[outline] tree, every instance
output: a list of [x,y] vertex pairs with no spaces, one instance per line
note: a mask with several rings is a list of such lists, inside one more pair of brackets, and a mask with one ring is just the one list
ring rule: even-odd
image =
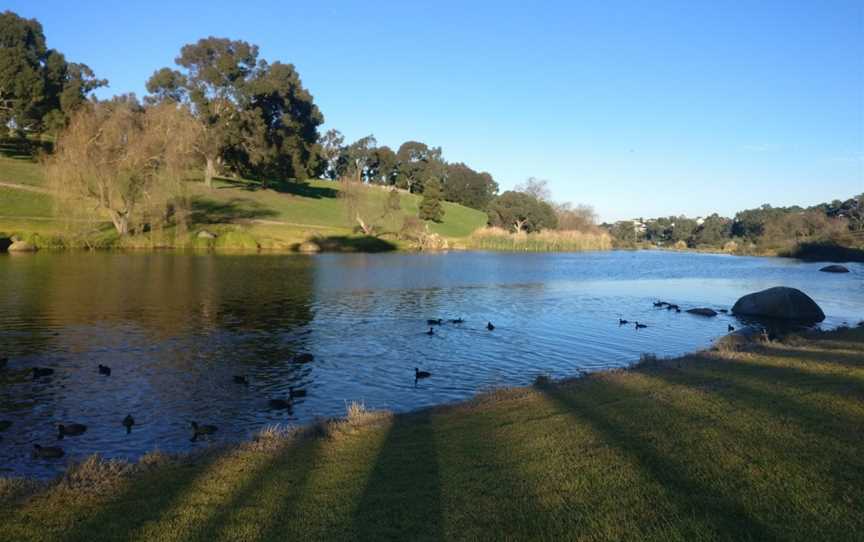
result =
[[570,202],[564,202],[566,203],[552,204],[558,219],[558,230],[582,231],[585,232],[596,230],[597,215],[593,207],[589,205],[580,204],[574,207]]
[[350,145],[344,148],[340,158],[340,170],[342,174],[351,177],[356,182],[363,182],[367,177],[368,170],[374,162],[375,158],[376,141],[373,135],[369,135],[359,139]]
[[517,185],[514,189],[516,192],[520,192],[528,194],[541,201],[547,202],[547,203],[551,201],[551,191],[548,186],[548,181],[539,179],[534,177],[529,177],[525,182]]
[[92,209],[97,213],[108,213],[118,234],[126,236],[136,223],[140,224],[157,215],[168,217],[168,206],[182,191],[182,180],[191,163],[197,124],[187,110],[172,103],[144,109],[131,99],[126,98],[82,107],[72,118],[68,127],[59,136],[55,152],[49,162],[49,179],[62,200],[79,209]]
[[0,16],[0,123],[18,132],[37,132],[45,129],[61,128],[77,107],[81,105],[94,90],[107,84],[106,80],[96,78],[92,70],[84,64],[68,63],[63,54],[46,46],[46,41],[41,23],[34,19],[25,19],[10,11],[5,11]]
[[323,172],[324,176],[332,180],[337,179],[340,174],[337,169],[337,162],[340,155],[343,150],[344,140],[344,136],[337,130],[331,129],[321,136],[319,140],[319,145],[321,149],[321,156],[324,163]]
[[387,146],[382,146],[374,149],[373,154],[372,161],[369,166],[368,173],[368,181],[376,184],[387,185],[391,185],[395,182],[397,162],[397,157],[395,152]]
[[445,165],[442,158],[442,152],[440,147],[434,148],[418,141],[409,141],[402,144],[397,151],[396,182],[398,187],[407,189],[412,193],[422,193],[426,182],[434,178],[440,181],[443,177]]
[[731,220],[720,216],[716,212],[706,218],[693,234],[693,245],[704,245],[717,247],[722,245],[729,240],[731,233]]
[[437,179],[431,178],[426,183],[419,209],[419,218],[422,220],[429,220],[440,223],[444,215],[444,210],[441,201],[441,187],[440,183]]
[[444,186],[444,196],[447,201],[456,202],[475,209],[485,210],[489,203],[498,191],[498,186],[489,173],[479,173],[463,163],[456,163],[446,165],[446,180]]
[[547,203],[530,194],[514,191],[506,191],[492,201],[488,214],[490,223],[495,226],[511,229],[517,232],[532,232],[544,229],[554,229],[557,225],[557,218],[553,208]]

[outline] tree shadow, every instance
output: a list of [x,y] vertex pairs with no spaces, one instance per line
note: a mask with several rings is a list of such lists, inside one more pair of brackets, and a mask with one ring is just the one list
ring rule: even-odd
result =
[[793,248],[781,254],[783,256],[790,257],[812,262],[826,261],[833,262],[864,262],[864,250],[849,246],[845,246],[831,241],[819,241],[800,243]]
[[[757,517],[732,495],[705,481],[685,462],[665,452],[659,445],[651,431],[657,432],[659,427],[642,425],[650,424],[652,420],[638,416],[635,412],[623,419],[606,413],[606,409],[593,404],[578,391],[569,391],[559,386],[543,386],[540,390],[556,404],[566,409],[577,421],[586,421],[607,442],[621,451],[647,475],[665,490],[664,494],[681,514],[697,518],[702,525],[711,530],[714,538],[721,539],[732,533],[741,533],[743,537],[761,540],[775,539],[776,535],[761,519]],[[597,379],[590,384],[599,387],[599,395],[637,402],[645,399],[645,395],[605,379]],[[670,428],[663,428],[663,439],[677,440],[681,437],[672,430],[676,424],[670,424]],[[668,416],[677,416],[670,412]]]
[[253,200],[242,198],[233,198],[227,201],[216,201],[199,197],[194,197],[191,202],[190,222],[197,225],[206,224],[223,224],[235,222],[239,220],[251,220],[276,217],[278,213]]
[[339,195],[336,188],[316,186],[300,181],[276,181],[264,183],[258,181],[224,178],[220,178],[219,181],[226,185],[220,188],[233,188],[253,192],[264,190],[272,190],[276,192],[302,197],[315,199],[330,198],[335,198]]
[[395,244],[378,237],[368,236],[323,236],[319,237],[312,237],[303,243],[299,243],[292,245],[291,250],[295,252],[305,252],[303,245],[310,244],[315,248],[311,252],[326,252],[349,253],[357,252],[368,253],[376,253],[393,251],[399,248]]
[[443,517],[437,450],[430,411],[421,411],[416,413],[399,416],[394,421],[378,456],[355,512],[352,529],[359,540],[440,540],[444,538],[442,525]]

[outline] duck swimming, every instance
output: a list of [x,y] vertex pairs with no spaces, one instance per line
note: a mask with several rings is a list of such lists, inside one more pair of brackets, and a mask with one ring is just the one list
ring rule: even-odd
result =
[[237,384],[242,384],[240,385],[248,386],[249,384],[247,377],[240,375],[237,375],[233,376],[233,382]]
[[428,331],[424,333],[430,336],[434,335],[435,333],[433,328],[431,326]]
[[637,320],[637,322],[635,322],[635,329],[640,329],[647,328],[648,326],[644,324],[640,324]]
[[421,371],[417,368],[415,366],[415,380],[423,379],[424,378],[428,378],[432,376],[430,372],[425,371]]
[[460,318],[453,319],[449,320],[450,322],[451,323],[456,324],[460,324],[464,323],[464,319],[460,317]]
[[122,425],[126,428],[127,434],[131,433],[131,428],[135,425],[135,421],[131,414],[127,414],[127,415],[122,421]]
[[624,319],[620,319],[619,317],[619,326],[621,326],[629,324],[629,321]]
[[192,427],[195,435],[207,435],[215,433],[218,429],[215,425],[199,425],[197,422],[193,421],[189,423]]
[[60,424],[58,426],[58,439],[61,439],[65,436],[78,436],[82,434],[87,431],[87,426],[82,424],[73,423],[68,425]]
[[487,322],[487,327],[486,325],[487,330],[491,331],[495,329],[495,327],[491,322]]
[[293,398],[304,397],[307,395],[307,391],[304,389],[298,389],[292,386],[293,387],[289,387],[289,397],[293,399]]
[[8,430],[10,426],[11,428],[12,422],[13,421],[5,420],[0,420],[0,432],[2,432]]
[[48,368],[44,368],[34,367],[32,370],[33,378],[36,379],[41,377],[45,377],[54,374],[54,369]]
[[297,363],[308,363],[314,361],[314,356],[310,353],[301,353],[294,356],[294,361]]
[[111,376],[111,368],[107,366],[100,364],[98,366],[98,371],[100,375],[109,376]]
[[427,325],[442,325],[443,323],[443,319],[439,318],[437,319],[427,319]]
[[62,457],[65,453],[61,447],[46,446],[44,447],[38,444],[34,444],[33,456],[38,458],[49,459],[53,459]]
[[268,403],[271,408],[280,410],[289,409],[293,408],[293,402],[289,399],[270,399]]

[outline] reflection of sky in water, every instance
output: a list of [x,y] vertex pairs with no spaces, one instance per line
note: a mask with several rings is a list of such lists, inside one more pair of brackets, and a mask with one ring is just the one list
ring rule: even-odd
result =
[[[661,298],[688,307],[729,308],[740,295],[777,285],[797,286],[815,298],[828,315],[826,327],[864,319],[864,266],[851,263],[848,276],[818,273],[819,265],[788,260],[653,252],[616,252],[583,254],[492,254],[488,253],[288,256],[227,256],[167,254],[44,254],[0,259],[0,354],[11,357],[9,368],[0,375],[0,419],[12,419],[15,425],[0,437],[0,466],[9,471],[48,474],[59,464],[29,459],[30,445],[53,441],[56,422],[79,422],[91,426],[84,436],[64,439],[63,445],[74,459],[92,453],[133,458],[148,450],[181,451],[207,444],[190,442],[189,420],[219,425],[214,441],[242,438],[269,423],[303,423],[317,416],[341,416],[348,400],[364,400],[369,407],[402,410],[465,398],[487,387],[529,383],[539,372],[559,376],[633,363],[643,351],[672,356],[705,346],[738,322],[726,314],[713,319],[655,309],[651,302]],[[290,414],[267,408],[269,398],[286,396],[289,386],[305,387],[309,393]],[[465,325],[444,325],[431,337],[425,335],[426,318],[466,318]],[[56,368],[54,377],[34,382],[26,370],[35,365]],[[433,371],[433,377],[414,387],[413,367]],[[119,422],[130,411],[139,425],[127,436]],[[292,364],[293,355],[304,350],[315,354],[313,364]],[[649,324],[643,331],[617,325],[619,317]],[[232,382],[233,374],[249,375],[249,389]],[[99,362],[114,368],[111,378],[97,375]],[[484,329],[487,319],[497,324],[494,333]]]

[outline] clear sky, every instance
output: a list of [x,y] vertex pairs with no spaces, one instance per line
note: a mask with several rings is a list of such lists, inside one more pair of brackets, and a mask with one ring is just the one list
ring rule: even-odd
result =
[[49,46],[64,52],[70,60],[86,63],[112,84],[101,96],[132,91],[143,96],[145,80],[158,68],[172,64],[181,46],[209,35],[245,40],[260,45],[262,58],[294,63],[326,118],[326,128],[335,127],[352,140],[370,133],[394,148],[409,138],[443,147],[445,158],[491,172],[505,190],[531,176],[549,180],[555,199],[593,205],[605,221],[635,216],[727,214],[768,202],[774,205],[810,204],[864,193],[864,0],[831,0],[527,2],[424,2],[160,1],[135,2],[46,0],[5,0],[0,7],[43,22]]

